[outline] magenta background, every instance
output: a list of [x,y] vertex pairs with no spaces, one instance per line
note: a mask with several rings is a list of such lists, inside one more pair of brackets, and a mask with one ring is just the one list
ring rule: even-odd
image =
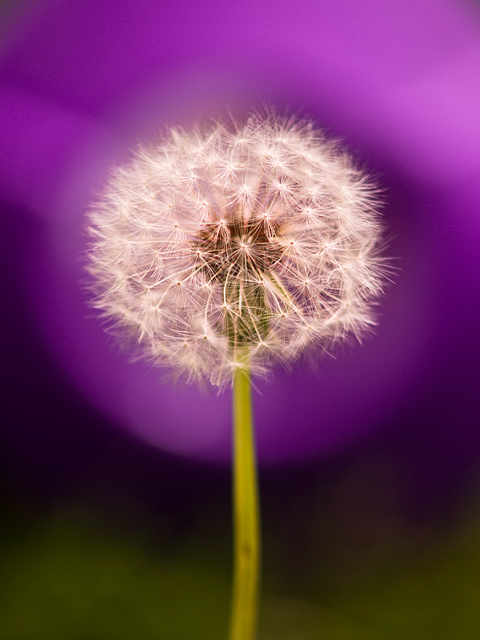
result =
[[[0,63],[0,193],[18,241],[4,249],[5,264],[20,278],[24,306],[18,316],[33,327],[70,385],[105,418],[169,452],[203,460],[227,461],[230,456],[230,395],[205,396],[194,388],[176,389],[143,364],[133,364],[108,341],[98,320],[88,311],[82,285],[83,215],[113,163],[125,158],[138,137],[149,138],[166,124],[184,124],[228,110],[240,117],[264,102],[308,116],[346,143],[375,172],[386,191],[385,218],[392,238],[389,249],[399,270],[383,301],[378,333],[362,347],[340,349],[335,359],[295,366],[292,372],[278,371],[269,383],[259,383],[255,399],[260,460],[271,463],[301,460],[337,451],[376,431],[416,425],[427,442],[442,440],[446,448],[475,452],[480,424],[478,398],[480,235],[480,17],[470,5],[430,0],[379,2],[222,2],[84,1],[36,2],[8,26]],[[15,390],[21,397],[21,375]]]

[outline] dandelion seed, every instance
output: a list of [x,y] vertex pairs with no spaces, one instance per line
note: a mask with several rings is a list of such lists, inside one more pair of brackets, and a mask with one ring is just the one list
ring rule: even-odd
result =
[[156,365],[172,367],[189,380],[202,380],[219,386],[230,384],[238,362],[247,362],[252,375],[265,375],[277,361],[288,364],[314,345],[324,348],[350,334],[360,338],[374,323],[371,306],[381,292],[385,271],[379,252],[381,231],[374,188],[343,151],[308,124],[270,116],[263,120],[253,116],[233,131],[218,123],[204,130],[173,130],[157,148],[140,148],[132,163],[115,171],[101,202],[89,213],[92,243],[87,257],[97,296],[93,304],[104,312],[118,332],[133,336],[143,355]]

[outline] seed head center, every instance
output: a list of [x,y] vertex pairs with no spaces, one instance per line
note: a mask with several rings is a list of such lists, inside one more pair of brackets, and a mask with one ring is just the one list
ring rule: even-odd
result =
[[263,218],[253,217],[247,220],[240,216],[223,222],[221,230],[216,222],[209,222],[197,233],[197,237],[192,243],[196,259],[211,281],[223,282],[236,278],[244,280],[268,271],[281,259],[284,251],[276,236],[278,228],[272,228],[271,224],[267,227]]

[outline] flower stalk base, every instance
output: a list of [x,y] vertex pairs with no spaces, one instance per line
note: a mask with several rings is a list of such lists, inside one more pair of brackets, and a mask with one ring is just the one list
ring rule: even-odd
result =
[[254,640],[255,636],[258,604],[260,566],[260,527],[257,470],[253,428],[250,375],[247,369],[238,368],[234,375],[233,397],[234,447],[233,481],[234,521],[234,578],[231,623],[229,640]]

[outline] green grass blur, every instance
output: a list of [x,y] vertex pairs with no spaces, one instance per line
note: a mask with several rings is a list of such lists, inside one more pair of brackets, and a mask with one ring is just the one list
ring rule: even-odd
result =
[[[0,638],[7,640],[130,640],[209,640],[226,638],[230,596],[230,533],[227,506],[222,499],[202,509],[199,503],[190,526],[176,534],[171,522],[142,520],[142,505],[129,517],[90,502],[66,499],[42,509],[7,505],[1,518],[0,577]],[[265,505],[265,563],[259,640],[406,640],[468,640],[480,637],[480,520],[477,499],[471,499],[467,511],[448,524],[415,524],[399,517],[374,494],[370,502],[351,506],[359,499],[354,480],[325,489],[326,496],[315,496],[312,503],[291,492],[283,508],[281,495],[276,506]]]

